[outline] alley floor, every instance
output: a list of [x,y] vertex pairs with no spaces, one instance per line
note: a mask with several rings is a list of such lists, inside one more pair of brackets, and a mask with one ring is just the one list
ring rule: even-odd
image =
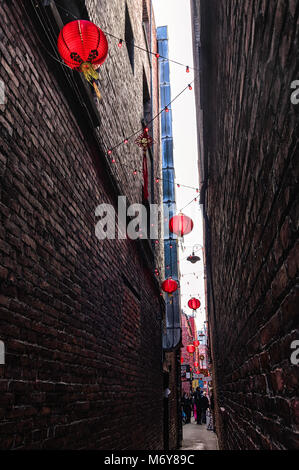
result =
[[192,416],[191,423],[183,425],[183,437],[182,446],[180,450],[219,450],[218,447],[217,437],[215,433],[207,430],[205,424],[199,425],[198,426],[196,422]]

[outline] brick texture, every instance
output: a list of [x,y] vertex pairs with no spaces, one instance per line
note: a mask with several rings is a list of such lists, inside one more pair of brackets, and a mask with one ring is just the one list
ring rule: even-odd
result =
[[[4,1],[0,5],[1,24],[0,29],[0,77],[6,85],[6,103],[1,106],[0,120],[1,132],[0,163],[1,192],[0,213],[0,339],[4,341],[6,350],[6,364],[0,368],[0,449],[88,449],[163,449],[163,388],[161,330],[162,307],[158,284],[153,275],[154,259],[160,271],[161,254],[158,246],[155,253],[145,243],[126,240],[98,240],[95,235],[95,207],[104,202],[116,205],[116,187],[134,203],[142,201],[142,173],[135,178],[130,168],[142,168],[142,154],[131,140],[127,146],[120,146],[114,154],[116,165],[111,164],[105,152],[141,126],[143,111],[143,70],[150,84],[150,66],[148,54],[135,48],[135,67],[133,75],[126,48],[118,49],[116,39],[109,37],[109,57],[100,71],[100,87],[103,98],[96,106],[100,117],[100,125],[93,134],[88,114],[79,115],[71,106],[80,109],[79,99],[74,90],[74,81],[67,82],[60,66],[53,58],[55,53],[37,27],[38,15],[45,21],[48,14],[40,2]],[[145,41],[142,26],[142,1],[97,0],[86,2],[91,19],[116,36],[125,37],[125,3],[127,3],[136,43],[144,47]],[[153,130],[155,174],[160,173],[159,124],[156,119]],[[157,114],[159,104],[157,70],[153,63],[153,115]],[[155,184],[154,200],[159,203],[161,187]],[[54,49],[57,36],[52,30],[52,43]],[[72,92],[72,104],[66,97]],[[35,13],[31,3],[37,4]]]
[[182,391],[181,382],[180,350],[178,349],[173,352],[166,352],[163,365],[164,374],[167,374],[168,378],[168,386],[170,393],[167,404],[164,400],[164,407],[168,407],[168,419],[164,419],[164,434],[167,434],[166,440],[169,446],[165,445],[165,450],[176,450],[180,448],[183,436],[181,417],[181,389]]
[[201,17],[201,102],[197,104],[203,111],[204,158],[206,191],[205,195],[207,260],[211,274],[209,290],[209,315],[215,383],[217,390],[217,415],[220,444],[223,449],[299,449],[298,406],[299,367],[291,363],[291,341],[299,339],[298,308],[298,130],[299,106],[291,104],[291,82],[299,78],[298,59],[298,2],[262,0],[254,1],[203,1],[197,2]]

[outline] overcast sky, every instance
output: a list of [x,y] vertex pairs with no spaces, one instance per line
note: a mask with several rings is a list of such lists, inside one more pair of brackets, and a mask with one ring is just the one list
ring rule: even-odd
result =
[[[196,119],[195,108],[194,90],[187,89],[172,105],[174,149],[174,154],[176,177],[178,183],[199,187]],[[156,24],[157,26],[168,26],[169,50],[169,58],[192,67],[193,63],[192,33],[191,29],[190,0],[153,0],[153,6]],[[202,222],[201,213],[198,203],[193,203],[182,211],[192,218],[195,225],[192,233],[184,237],[184,243],[187,247],[184,252],[180,251],[180,267],[182,276],[181,281],[182,307],[189,315],[191,312],[187,305],[190,296],[199,297],[202,304],[201,310],[197,315],[197,328],[201,329],[205,319],[204,310],[204,292],[202,254],[200,250],[197,254],[201,257],[201,261],[195,264],[186,261],[186,257],[192,253],[192,246],[196,244],[202,245]],[[193,70],[186,74],[186,68],[170,62],[171,95],[172,99],[184,89],[194,78]],[[182,208],[196,196],[196,192],[191,189],[176,188],[176,197],[178,210]]]

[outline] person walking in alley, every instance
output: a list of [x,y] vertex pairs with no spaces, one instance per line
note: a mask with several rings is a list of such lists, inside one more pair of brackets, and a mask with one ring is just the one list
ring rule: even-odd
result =
[[196,405],[195,400],[196,392],[193,390],[191,394],[192,400],[192,406],[193,414],[195,421],[197,420]]
[[202,412],[202,408],[201,403],[202,393],[199,387],[198,386],[195,393],[195,397],[196,413],[197,417],[196,418],[197,424],[201,424]]
[[192,399],[186,392],[183,397],[183,409],[186,415],[186,423],[190,423],[191,421]]
[[205,392],[204,392],[201,397],[201,401],[202,417],[202,423],[205,423],[206,425],[206,416],[207,410],[209,407],[210,406],[209,401],[207,397]]

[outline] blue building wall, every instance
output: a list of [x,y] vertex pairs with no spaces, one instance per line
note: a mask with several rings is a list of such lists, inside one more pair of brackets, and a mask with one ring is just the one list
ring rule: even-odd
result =
[[[160,55],[159,61],[160,93],[161,109],[164,109],[166,105],[169,109],[169,112],[162,112],[161,117],[162,157],[163,191],[163,198],[164,208],[167,206],[169,210],[169,219],[176,213],[175,188],[175,173],[173,157],[173,143],[172,120],[171,97],[170,74],[168,55],[168,33],[167,26],[157,27],[158,51]],[[170,298],[166,298],[166,322],[167,332],[163,340],[163,348],[169,350],[178,346],[181,338],[180,317],[180,301],[179,290]],[[165,279],[171,277],[178,281],[178,253],[176,237],[170,234],[169,238],[164,240],[165,272]],[[166,222],[168,225],[168,217]]]

